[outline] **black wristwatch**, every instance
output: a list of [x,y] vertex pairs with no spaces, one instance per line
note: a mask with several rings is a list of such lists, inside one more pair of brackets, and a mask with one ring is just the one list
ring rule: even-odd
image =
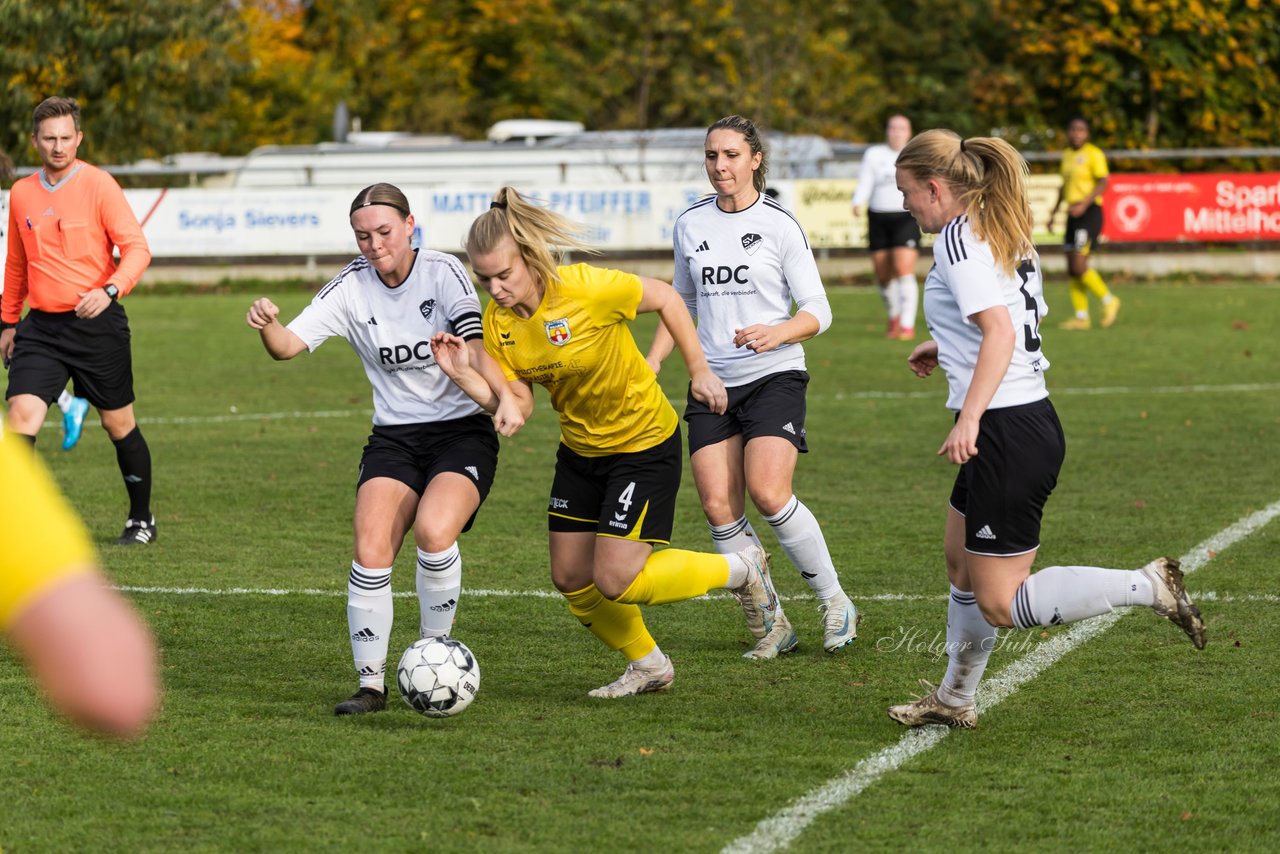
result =
[[112,301],[118,301],[119,289],[113,284],[108,284],[102,289]]

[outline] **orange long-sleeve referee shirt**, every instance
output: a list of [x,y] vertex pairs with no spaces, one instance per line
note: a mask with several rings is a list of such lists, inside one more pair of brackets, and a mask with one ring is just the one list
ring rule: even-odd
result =
[[[19,321],[24,301],[32,308],[50,312],[72,311],[85,291],[114,284],[122,295],[133,289],[151,260],[150,251],[141,228],[119,185],[107,172],[78,160],[69,175],[53,188],[43,183],[41,171],[15,182],[9,196],[8,251],[4,273],[4,289],[0,301],[0,320],[10,324]],[[113,247],[120,247],[120,261],[117,267],[113,257]]]

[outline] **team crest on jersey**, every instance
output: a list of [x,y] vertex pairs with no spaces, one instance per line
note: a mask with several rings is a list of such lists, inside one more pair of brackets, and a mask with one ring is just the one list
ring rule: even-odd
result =
[[424,319],[430,320],[434,310],[435,304],[435,299],[427,299],[421,303],[419,307]]
[[547,336],[550,342],[556,346],[562,346],[570,341],[572,334],[566,317],[558,320],[548,321],[544,322]]
[[741,238],[742,247],[748,255],[752,255],[759,248],[762,243],[762,239],[761,235],[754,233],[746,233]]

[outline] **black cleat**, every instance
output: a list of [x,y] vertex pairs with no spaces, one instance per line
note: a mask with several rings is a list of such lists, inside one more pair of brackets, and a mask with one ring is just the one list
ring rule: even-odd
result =
[[335,716],[356,715],[382,711],[386,706],[386,693],[370,687],[361,687],[356,693],[336,706],[334,710]]
[[154,515],[148,520],[139,520],[129,519],[121,536],[114,542],[118,545],[144,545],[155,541],[157,537],[157,531]]

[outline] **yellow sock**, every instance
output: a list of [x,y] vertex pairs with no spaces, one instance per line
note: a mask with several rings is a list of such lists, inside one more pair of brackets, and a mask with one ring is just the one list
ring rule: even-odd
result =
[[1104,299],[1110,296],[1110,291],[1099,273],[1093,269],[1088,269],[1080,278],[1083,285],[1097,297],[1100,299]]
[[645,626],[640,610],[636,605],[609,601],[593,584],[581,590],[562,594],[568,602],[569,610],[580,622],[609,648],[623,653],[629,661],[636,661],[653,651],[657,645]]
[[630,586],[616,601],[622,603],[658,605],[687,600],[726,586],[729,576],[728,556],[709,553],[701,553],[677,549],[665,549],[653,553]]
[[1070,298],[1073,309],[1077,317],[1087,317],[1088,313],[1088,301],[1087,292],[1080,277],[1071,277],[1069,281],[1070,291]]

